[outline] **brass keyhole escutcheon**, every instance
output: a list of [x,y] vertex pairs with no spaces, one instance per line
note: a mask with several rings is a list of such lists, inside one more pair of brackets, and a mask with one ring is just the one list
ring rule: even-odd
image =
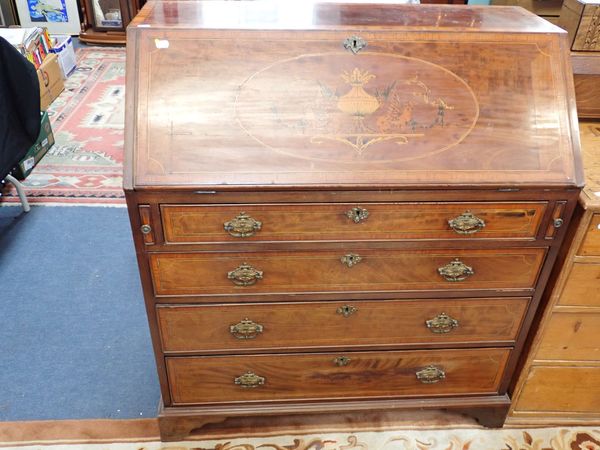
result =
[[366,47],[367,43],[365,40],[358,36],[352,36],[344,40],[343,47],[355,54],[356,54],[365,47]]
[[362,257],[356,254],[348,254],[341,257],[340,260],[343,264],[349,268],[351,268],[358,264],[358,263],[362,261]]
[[355,223],[360,223],[360,222],[365,220],[369,217],[369,213],[367,209],[359,207],[353,207],[345,213],[347,217],[353,221]]
[[350,362],[352,360],[348,357],[344,356],[335,357],[333,361],[335,365],[339,367],[343,367],[347,366]]
[[358,311],[358,308],[354,306],[350,305],[344,305],[342,306],[337,308],[336,313],[342,315],[347,318],[348,317]]

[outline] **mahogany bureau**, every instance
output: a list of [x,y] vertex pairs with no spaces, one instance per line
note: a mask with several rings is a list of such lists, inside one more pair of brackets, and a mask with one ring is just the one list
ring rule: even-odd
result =
[[510,403],[507,390],[583,184],[567,34],[523,9],[425,5],[412,6],[298,2],[149,1],[128,29],[128,44],[125,188],[162,392],[159,422],[163,440],[179,439],[206,424],[237,416],[327,413],[395,408],[448,408],[472,414],[487,426],[501,426]]

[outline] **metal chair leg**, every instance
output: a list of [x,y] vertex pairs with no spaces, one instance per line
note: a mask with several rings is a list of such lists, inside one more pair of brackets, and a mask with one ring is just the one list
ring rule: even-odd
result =
[[23,185],[16,179],[11,175],[7,175],[5,180],[13,184],[15,187],[21,202],[22,206],[24,212],[30,212],[30,206],[28,202],[27,198],[25,194]]

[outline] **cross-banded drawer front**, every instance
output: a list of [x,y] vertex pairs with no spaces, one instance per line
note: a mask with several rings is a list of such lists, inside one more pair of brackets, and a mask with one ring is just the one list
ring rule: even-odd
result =
[[228,253],[210,252],[181,254],[177,253],[156,253],[149,255],[155,291],[158,296],[171,295],[241,295],[267,293],[289,293],[373,291],[492,289],[530,289],[534,286],[547,249],[541,248],[464,249],[409,250],[363,248],[350,251],[317,251]]
[[354,301],[232,305],[174,306],[158,306],[157,313],[163,349],[166,352],[230,352],[269,349],[283,350],[294,348],[303,349],[323,347],[358,347],[371,345],[388,346],[417,345],[431,345],[464,342],[481,344],[487,342],[513,343],[529,302],[529,298],[490,299],[476,299],[403,301],[399,300]]
[[166,358],[172,398],[175,404],[230,403],[249,401],[262,401],[269,402],[305,399],[391,397],[401,397],[470,394],[496,394],[510,350],[506,349],[491,348],[485,349],[366,352],[204,357],[176,357]]
[[310,240],[370,240],[405,239],[534,238],[547,204],[546,202],[498,203],[471,203],[467,202],[443,203],[374,203],[230,205],[161,205],[166,243],[177,243]]

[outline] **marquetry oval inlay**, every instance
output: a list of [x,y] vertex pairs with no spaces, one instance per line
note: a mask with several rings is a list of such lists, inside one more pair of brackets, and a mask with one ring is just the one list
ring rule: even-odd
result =
[[465,138],[475,125],[479,113],[477,101],[471,88],[457,75],[441,66],[424,60],[387,53],[361,53],[356,55],[346,52],[306,55],[276,62],[253,74],[240,87],[236,102],[236,116],[241,127],[255,140],[262,145],[293,156],[309,159],[356,163],[411,160],[424,157],[450,149]]

